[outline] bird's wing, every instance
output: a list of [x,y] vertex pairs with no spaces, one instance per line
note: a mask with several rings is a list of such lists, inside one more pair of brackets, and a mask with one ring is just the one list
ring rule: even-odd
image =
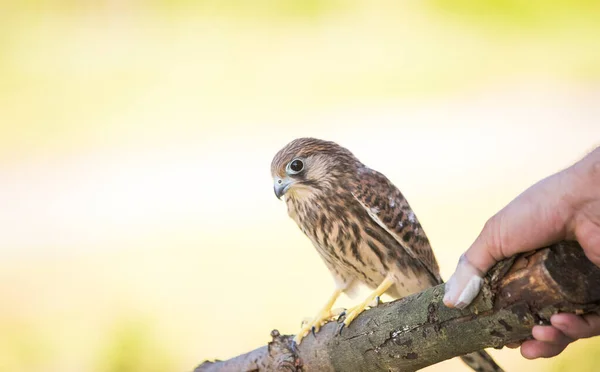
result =
[[422,264],[438,282],[442,282],[439,271],[439,267],[427,237],[416,216],[398,188],[382,174],[369,168],[365,167],[359,169],[358,184],[352,192],[355,199],[363,206],[374,221],[391,235],[411,256]]

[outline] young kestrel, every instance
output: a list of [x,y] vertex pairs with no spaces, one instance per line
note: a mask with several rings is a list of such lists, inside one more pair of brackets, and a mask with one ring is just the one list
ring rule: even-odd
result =
[[[271,166],[275,194],[279,198],[285,195],[288,213],[312,242],[334,278],[335,290],[323,308],[311,322],[306,323],[296,337],[298,344],[311,330],[316,333],[323,324],[337,316],[331,309],[341,293],[351,293],[361,283],[374,290],[364,301],[346,311],[342,326],[347,326],[367,307],[385,293],[397,299],[442,283],[438,265],[426,235],[415,214],[399,190],[382,174],[364,165],[348,150],[333,142],[310,138],[299,138],[289,143],[274,156]],[[489,355],[485,351],[469,354],[463,360],[477,371],[501,371]]]

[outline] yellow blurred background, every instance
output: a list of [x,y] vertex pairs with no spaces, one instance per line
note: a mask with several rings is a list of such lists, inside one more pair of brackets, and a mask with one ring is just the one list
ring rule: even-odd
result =
[[[291,139],[306,135],[333,140],[351,149],[366,164],[386,174],[404,192],[426,229],[447,279],[460,255],[477,235],[484,221],[530,184],[578,159],[600,141],[600,3],[593,1],[415,1],[319,0],[107,1],[0,1],[0,371],[121,372],[188,371],[207,358],[228,358],[265,344],[273,327],[284,333],[296,333],[303,317],[315,315],[334,285],[320,258],[273,194],[269,168],[272,156]],[[600,340],[578,341],[557,359],[525,361],[516,350],[490,351],[509,371],[596,371]],[[461,362],[453,360],[428,368],[432,371],[467,371]],[[341,306],[353,303],[344,297]]]

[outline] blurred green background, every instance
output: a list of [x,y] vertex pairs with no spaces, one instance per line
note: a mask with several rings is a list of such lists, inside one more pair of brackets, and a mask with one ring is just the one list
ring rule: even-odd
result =
[[[460,255],[474,239],[485,220],[530,184],[580,158],[600,140],[600,3],[593,1],[365,1],[308,0],[202,1],[38,1],[0,2],[0,313],[0,371],[186,371],[207,358],[228,358],[266,343],[271,329],[293,334],[304,317],[314,315],[334,287],[321,260],[272,193],[269,164],[274,153],[296,136],[312,136],[334,140],[351,149],[364,163],[385,173],[406,194],[428,233],[447,279]],[[600,340],[578,341],[557,359],[525,361],[516,350],[490,351],[507,370],[554,371],[595,371]],[[433,371],[467,370],[459,361],[452,360],[427,369]]]

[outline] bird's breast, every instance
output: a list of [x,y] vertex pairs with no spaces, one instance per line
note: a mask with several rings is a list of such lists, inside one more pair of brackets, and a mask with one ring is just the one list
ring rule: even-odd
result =
[[[385,276],[386,270],[386,259],[385,242],[380,241],[375,242],[367,234],[380,228],[371,219],[361,206],[353,198],[328,198],[327,200],[315,199],[308,201],[293,199],[288,199],[288,212],[302,230],[309,238],[330,269],[353,277],[370,286],[377,286]],[[384,234],[378,237],[383,239]]]

